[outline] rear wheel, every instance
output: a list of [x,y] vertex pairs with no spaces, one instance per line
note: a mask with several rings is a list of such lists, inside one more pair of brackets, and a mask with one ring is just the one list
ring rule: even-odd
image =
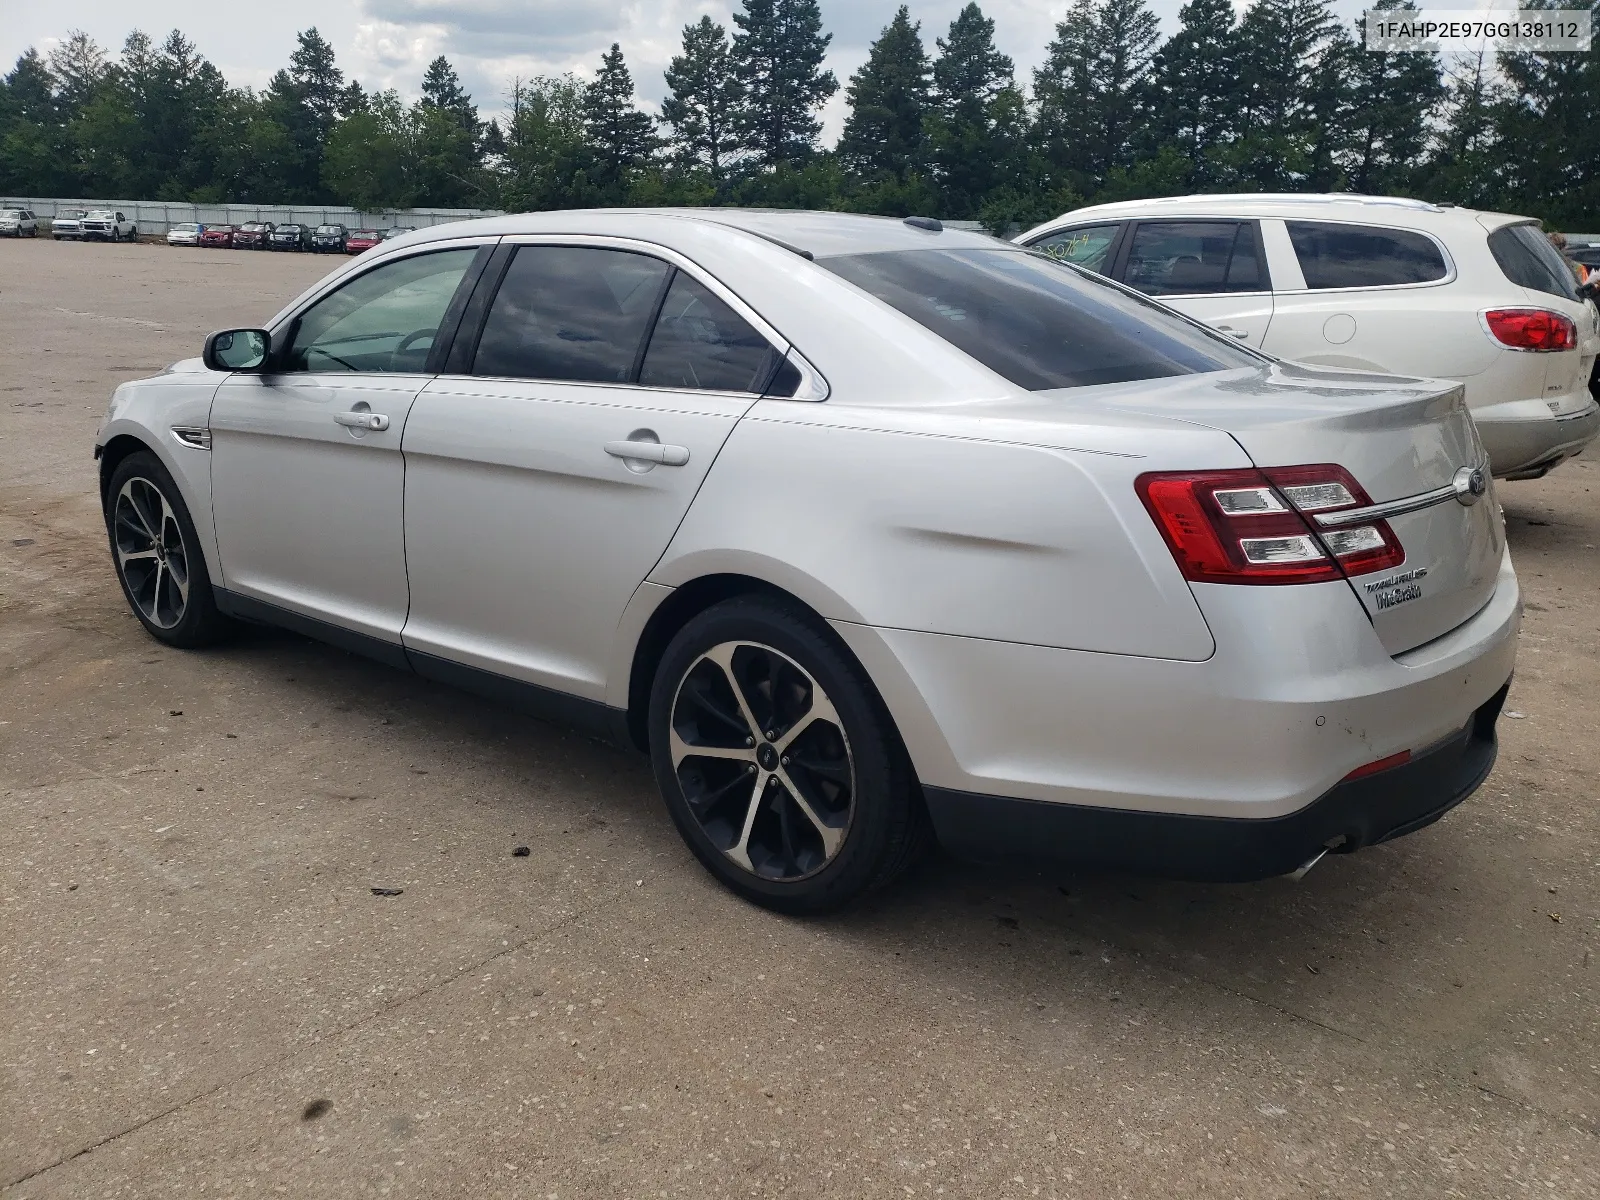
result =
[[838,644],[827,626],[797,606],[763,598],[738,598],[715,606],[690,621],[669,644],[652,687],[649,723],[653,767],[673,820],[693,852],[720,881],[748,900],[779,911],[804,915],[838,909],[899,876],[924,844],[926,821],[909,762],[890,718],[863,671]]
[[125,458],[113,472],[105,503],[105,515],[114,565],[129,606],[151,635],[168,644],[189,649],[215,643],[231,629],[231,622],[217,610],[205,562],[190,514],[169,472],[153,454],[140,451]]

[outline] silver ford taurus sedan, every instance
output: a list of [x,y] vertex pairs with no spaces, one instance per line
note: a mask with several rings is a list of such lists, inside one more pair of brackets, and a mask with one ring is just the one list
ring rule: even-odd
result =
[[671,816],[701,863],[743,897],[791,913],[834,908],[893,878],[932,837],[963,856],[1023,855],[1203,879],[1263,879],[1423,827],[1470,794],[1491,770],[1520,618],[1520,597],[1482,449],[1456,383],[1281,364],[1098,275],[934,221],[829,214],[691,210],[545,212],[409,232],[348,263],[259,328],[213,333],[202,357],[118,389],[96,441],[112,556],[129,605],[153,636],[175,646],[202,647],[240,621],[280,625],[583,728],[649,755]]

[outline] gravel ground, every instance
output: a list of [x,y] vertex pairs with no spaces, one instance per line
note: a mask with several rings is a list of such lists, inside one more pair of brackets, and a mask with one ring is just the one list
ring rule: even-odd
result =
[[196,353],[207,329],[263,319],[333,264],[317,257],[35,241],[0,245],[0,1051],[0,1192],[11,1197],[246,1195],[459,1197],[1600,1196],[1600,1008],[1595,999],[1600,852],[1595,714],[1600,625],[1596,466],[1580,459],[1543,480],[1500,487],[1529,608],[1498,768],[1483,791],[1439,824],[1394,844],[1323,862],[1303,881],[1233,887],[967,867],[936,859],[860,912],[826,921],[790,921],[748,907],[713,885],[676,839],[639,760],[289,634],[254,633],[216,652],[176,653],[144,636],[115,587],[96,504],[92,435],[113,385]]

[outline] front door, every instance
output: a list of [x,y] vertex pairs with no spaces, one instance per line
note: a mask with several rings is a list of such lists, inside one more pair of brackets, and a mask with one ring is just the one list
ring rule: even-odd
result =
[[1127,236],[1118,275],[1123,282],[1250,346],[1261,348],[1273,314],[1273,298],[1255,221],[1194,220],[1139,221]]
[[469,373],[440,376],[421,391],[406,430],[406,548],[412,604],[403,639],[419,670],[428,671],[426,658],[448,660],[594,701],[605,697],[606,669],[626,603],[664,552],[729,432],[754,401],[776,354],[754,329],[704,283],[651,255],[598,245],[529,244],[518,248],[490,307]]
[[478,250],[469,246],[419,254],[366,271],[320,299],[283,330],[268,373],[230,376],[219,389],[211,410],[213,507],[224,586],[234,593],[398,645],[408,601],[404,551],[402,431],[416,394],[431,376],[427,369],[436,336]]

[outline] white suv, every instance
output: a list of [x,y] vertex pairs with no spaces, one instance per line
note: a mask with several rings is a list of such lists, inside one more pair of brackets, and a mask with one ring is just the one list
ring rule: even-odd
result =
[[1018,236],[1018,242],[1107,275],[1273,355],[1306,363],[1460,380],[1497,477],[1536,478],[1583,449],[1600,431],[1596,361],[1600,338],[1596,309],[1534,220],[1380,196],[1287,194],[1194,196],[1108,204],[1076,210]]

